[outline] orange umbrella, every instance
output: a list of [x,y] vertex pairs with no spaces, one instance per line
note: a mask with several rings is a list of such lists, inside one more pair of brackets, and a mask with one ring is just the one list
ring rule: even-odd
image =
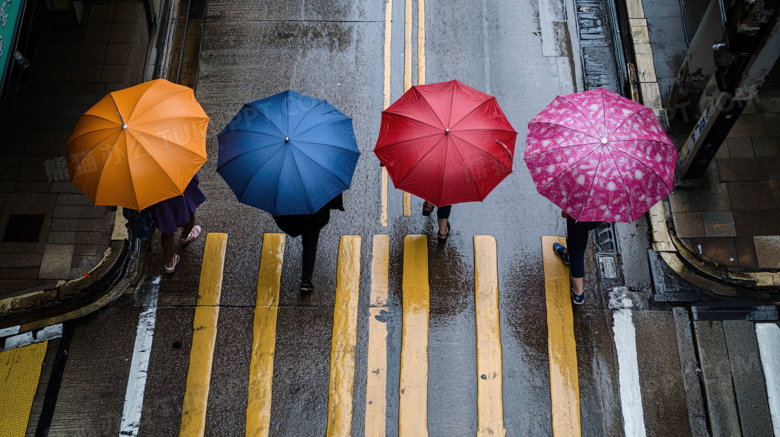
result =
[[106,96],[81,117],[65,148],[65,152],[72,183],[88,196],[95,205],[114,205],[140,210],[164,200],[181,195],[191,180],[207,159],[205,140],[209,118],[195,99],[193,89],[159,79],[111,93]]

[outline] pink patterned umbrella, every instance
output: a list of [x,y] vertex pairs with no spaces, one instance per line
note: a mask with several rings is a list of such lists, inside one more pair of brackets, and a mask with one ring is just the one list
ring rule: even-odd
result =
[[575,220],[587,221],[626,222],[635,220],[672,191],[677,150],[664,132],[651,109],[604,89],[590,91],[557,97],[530,122],[525,154],[525,161],[539,192],[560,207]]

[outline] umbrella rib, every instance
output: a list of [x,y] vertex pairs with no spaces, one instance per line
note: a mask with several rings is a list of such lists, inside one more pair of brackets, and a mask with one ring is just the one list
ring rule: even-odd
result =
[[649,173],[654,175],[663,182],[666,187],[671,193],[673,187],[669,187],[666,183],[662,178],[658,176],[656,172],[640,160],[635,157],[630,155],[623,151],[615,148],[611,149],[614,150],[618,152],[623,154],[629,158],[633,159],[636,162],[646,168]]
[[[296,160],[294,159],[293,158],[293,163],[295,166],[296,170],[296,174],[300,183],[303,188],[303,192],[304,192],[310,208],[312,211],[314,208],[311,199],[309,195],[308,190],[301,176],[301,171]],[[314,211],[315,214],[318,211]]]
[[436,143],[422,156],[418,160],[412,168],[408,171],[404,177],[399,180],[397,184],[394,185],[398,186],[415,170],[422,160],[430,154],[436,147],[441,141],[441,139]]
[[[178,186],[174,180],[173,180],[168,172],[163,169],[159,162],[155,159],[151,159],[150,161],[154,163],[176,188],[178,188]],[[128,165],[128,169],[131,168],[129,164],[130,160],[129,156],[127,157]],[[137,192],[136,194],[136,201],[138,201]],[[184,190],[182,190],[182,194],[179,195],[183,195]],[[126,138],[126,142],[127,144],[127,140]],[[176,197],[178,196],[174,196],[172,197]],[[162,200],[166,200],[168,199],[164,199]],[[189,180],[188,183],[189,185]],[[140,207],[140,202],[139,205]]]
[[477,128],[475,129],[458,129],[458,132],[478,132],[483,131],[496,132],[494,131],[503,132],[517,134],[517,132],[513,130],[509,130],[497,128]]
[[[439,133],[434,133],[429,135],[418,137],[413,138],[397,142],[385,145],[379,148],[379,150],[403,144],[404,143],[415,141],[439,135],[442,135]],[[374,150],[378,150],[375,146]]]
[[[86,156],[102,143],[104,141],[112,136],[116,134],[121,134],[121,131],[117,132],[115,132],[105,137],[99,141],[94,146],[90,147],[84,155],[79,159],[78,163],[75,164],[74,169],[78,167]],[[110,154],[113,149],[116,145],[116,141],[112,146],[107,155],[108,156],[110,156]]]
[[[324,103],[328,103],[327,102],[326,100],[322,100],[309,110],[300,121],[296,126],[296,128],[302,124],[305,120],[314,110],[315,109]],[[323,122],[310,127],[310,128],[303,132],[297,133],[296,134],[296,135],[300,135],[306,132],[307,132],[313,128],[320,125],[325,122]],[[288,124],[289,122],[289,116],[288,118]]]
[[[251,182],[258,173],[263,167],[275,157],[278,153],[282,151],[282,148],[279,148],[276,152],[269,157],[265,162],[254,170],[251,177],[247,178],[247,182],[246,182],[241,190],[240,196],[236,195],[240,202],[243,197],[245,191]],[[274,197],[274,206],[276,203],[276,197]],[[278,189],[278,180],[277,182],[277,191]],[[256,148],[253,152],[258,150]],[[227,164],[226,162],[223,166]]]
[[[346,181],[342,180],[340,176],[328,169],[310,157],[302,150],[297,147],[299,146],[294,145],[293,146],[301,155],[302,156],[313,163],[320,168],[336,176],[342,183],[346,185]],[[297,167],[297,162],[296,164],[296,169]],[[309,143],[312,144],[314,143]]]
[[[133,192],[136,205],[135,205],[138,209],[135,210],[141,212],[141,210],[138,195],[134,181],[134,178],[132,168],[130,164],[130,160],[128,157],[127,161],[127,165],[128,173],[130,177],[131,181],[131,185]],[[110,156],[110,153],[106,156]]]
[[415,90],[417,93],[426,104],[437,119],[442,126],[443,128],[444,124],[435,111],[434,111],[432,107],[423,94],[416,90]]
[[591,194],[593,190],[593,186],[595,183],[595,181],[598,176],[598,171],[600,167],[600,165],[602,161],[602,156],[599,157],[599,162],[594,173],[594,176],[591,182],[585,202],[584,206],[583,207],[578,215],[578,221],[586,207],[591,197]]
[[239,154],[234,156],[227,161],[222,163],[219,167],[223,167],[223,166],[228,164],[234,160],[242,156],[262,150],[266,148],[278,145],[280,143],[270,143],[264,147],[260,147],[245,151]]
[[[493,155],[470,141],[460,137],[461,136],[457,136],[455,137],[463,141],[471,147],[485,154],[495,161],[502,165],[506,167],[506,165],[499,160]],[[510,156],[510,158],[513,162],[513,156]],[[506,152],[506,150],[503,151]]]
[[635,112],[628,117],[623,120],[623,122],[614,129],[613,129],[611,133],[613,133],[620,129],[626,122],[638,114],[642,113],[645,109],[650,110],[650,108],[644,108]]
[[448,120],[448,124],[450,124],[451,123],[452,113],[454,98],[456,83],[457,82],[453,81],[451,93],[451,99],[449,109]]
[[572,105],[583,117],[586,120],[593,130],[595,132],[598,134],[598,132],[594,126],[593,125],[591,121],[582,111],[576,104],[567,99],[566,100],[566,96],[560,96],[565,100]]
[[385,113],[405,118],[419,123],[430,127],[435,129],[439,129],[439,127],[430,124],[417,119],[416,119],[404,114],[400,114],[393,112],[388,112],[388,110],[383,111],[383,113]]
[[554,177],[548,184],[543,187],[539,188],[540,189],[545,189],[549,187],[556,179],[565,173],[566,173],[566,170],[570,169],[578,164],[597,150],[595,147],[591,152],[585,155],[566,169]]
[[600,142],[600,138],[595,137],[589,133],[584,132],[574,129],[571,127],[559,124],[547,122],[542,122],[538,121],[536,122],[532,121],[528,123],[532,123],[537,124],[544,124],[549,126],[553,126],[569,130],[577,133],[582,134],[595,139],[595,140]]
[[[184,89],[177,93],[169,95],[168,98],[160,100],[152,106],[145,110],[144,112],[147,113],[154,109],[158,106],[167,101],[167,100],[175,95],[184,93],[190,90],[189,88],[183,87]],[[147,95],[145,94],[155,86],[153,85],[139,98],[138,103]],[[136,104],[131,113],[130,116],[134,115],[135,110],[139,104]]]
[[626,194],[629,207],[628,214],[629,218],[631,218],[631,211],[633,211],[632,204],[628,190],[627,184],[626,184],[619,166],[618,165],[614,157],[611,152],[612,148],[610,148],[610,157],[615,165],[624,187],[624,190]]
[[109,128],[98,129],[90,131],[85,132],[78,136],[74,138],[69,139],[68,142],[69,143],[89,134],[102,131],[104,130],[115,129],[120,129],[117,127],[107,127]]
[[[321,126],[326,123],[326,121],[324,121],[310,127],[304,131],[302,132],[296,133],[296,137],[307,133],[313,129],[317,127]],[[340,120],[331,120],[327,122],[341,121],[349,120],[351,123],[352,119],[344,115],[345,118]]]
[[113,103],[123,125],[126,125],[126,123],[123,118],[121,112],[120,112],[116,103],[113,97],[113,93],[109,93],[110,98],[111,96],[112,103]]
[[551,152],[559,151],[563,149],[569,148],[586,146],[595,144],[596,146],[600,145],[600,143],[583,143],[581,144],[574,144],[550,149],[537,153],[535,153],[525,156],[524,159],[538,156]]
[[484,105],[492,100],[495,100],[495,97],[491,97],[491,98],[484,101],[478,105],[462,117],[456,124],[451,127],[451,129],[453,129],[464,120],[470,116],[473,113]]
[[[473,184],[479,197],[480,197],[480,201],[482,201],[482,195],[476,183],[476,179],[467,164],[465,167],[469,172],[469,174],[473,182]],[[464,159],[462,154],[458,148],[456,146],[456,150],[461,159],[464,163],[465,165],[465,159]],[[443,190],[443,186],[444,174],[445,174],[443,171],[442,178],[442,192]],[[445,162],[445,167],[446,165],[446,160]]]

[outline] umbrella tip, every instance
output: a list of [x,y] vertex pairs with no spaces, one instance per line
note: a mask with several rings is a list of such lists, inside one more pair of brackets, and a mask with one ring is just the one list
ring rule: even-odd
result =
[[445,128],[445,135],[449,134],[450,129],[449,131],[448,127],[446,130]]
[[285,143],[289,143],[290,141],[289,137],[285,137]]
[[123,124],[122,127],[122,129],[127,129],[127,125],[125,124]]
[[607,138],[602,138],[601,140],[602,144],[607,144],[608,141]]

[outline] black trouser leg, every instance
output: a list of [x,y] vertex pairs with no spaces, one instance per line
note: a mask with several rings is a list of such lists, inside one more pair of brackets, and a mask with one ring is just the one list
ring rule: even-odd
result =
[[311,281],[314,271],[319,234],[319,230],[302,234],[303,253],[302,256],[302,281]]

